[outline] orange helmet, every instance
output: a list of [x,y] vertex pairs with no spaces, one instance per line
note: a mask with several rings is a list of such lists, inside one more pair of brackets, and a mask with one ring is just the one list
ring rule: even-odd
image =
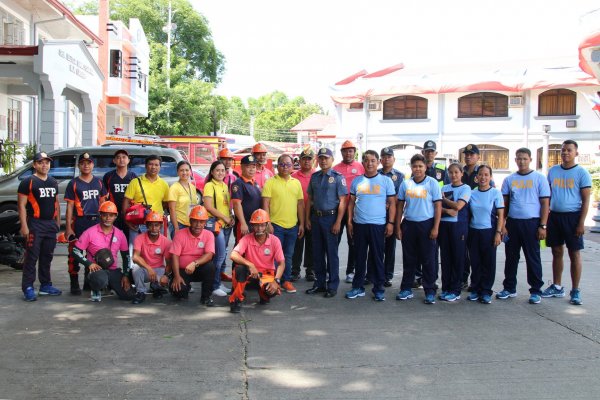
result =
[[356,151],[356,147],[354,143],[350,140],[347,140],[343,142],[341,147],[342,151],[343,149],[354,148]]
[[234,154],[227,148],[223,148],[223,149],[219,151],[218,157],[221,158],[234,158]]
[[197,204],[190,212],[189,217],[190,219],[194,219],[202,221],[207,221],[208,219],[208,214],[204,206],[198,205]]
[[99,209],[99,213],[109,213],[118,214],[118,211],[116,205],[112,202],[110,201],[106,201],[100,205]]
[[252,214],[250,219],[250,223],[254,224],[265,223],[270,222],[270,218],[268,213],[265,210],[261,209],[256,209]]
[[146,217],[145,221],[146,223],[151,222],[163,222],[163,216],[159,213],[155,211],[151,211]]
[[268,151],[265,145],[261,143],[256,143],[252,148],[252,153],[265,153]]

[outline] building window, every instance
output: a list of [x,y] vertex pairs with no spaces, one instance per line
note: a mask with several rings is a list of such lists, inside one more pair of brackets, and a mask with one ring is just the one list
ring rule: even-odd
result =
[[14,100],[12,99],[8,99],[8,134],[7,138],[14,141],[21,142],[21,129],[22,131],[21,116],[22,105],[21,101]]
[[[488,165],[494,170],[504,170],[509,169],[509,150],[500,146],[487,144],[476,144],[480,152],[480,156],[479,163]],[[465,162],[464,156],[463,152],[464,148],[459,149],[460,158],[460,162],[464,164]]]
[[122,54],[120,50],[118,50],[112,49],[114,50],[110,50],[110,77],[122,77]]
[[358,103],[352,103],[349,105],[349,109],[354,110],[362,110],[364,105],[364,103],[360,102],[356,102]]
[[[561,159],[560,155],[562,146],[561,144],[549,144],[548,159],[548,168],[561,163]],[[541,146],[537,151],[537,169],[541,170],[542,168],[543,149]]]
[[0,8],[0,45],[25,45],[25,34],[24,23],[13,15],[9,13],[4,9]]
[[508,96],[496,93],[488,92],[481,92],[464,96],[458,99],[458,118],[476,118],[499,117],[508,117]]
[[383,119],[427,119],[428,100],[424,98],[416,96],[399,96],[383,101]]
[[567,89],[553,89],[544,92],[539,95],[539,105],[538,116],[559,116],[576,115],[576,102],[577,96],[575,92]]

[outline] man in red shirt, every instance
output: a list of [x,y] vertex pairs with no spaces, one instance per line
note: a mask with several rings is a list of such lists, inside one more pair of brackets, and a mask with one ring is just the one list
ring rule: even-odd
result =
[[147,231],[137,236],[134,243],[133,266],[132,274],[136,287],[136,295],[132,302],[134,304],[139,304],[144,302],[148,288],[147,283],[150,283],[154,299],[162,298],[163,292],[163,287],[167,287],[168,283],[168,279],[165,273],[166,268],[170,266],[170,253],[171,241],[160,233],[163,223],[163,216],[159,213],[155,211],[151,211],[146,217],[145,222],[147,227]]
[[[233,290],[229,300],[231,313],[237,313],[241,312],[241,304],[244,299],[244,292],[246,285],[250,282],[258,283],[259,289],[260,304],[269,304],[270,298],[281,294],[280,281],[285,269],[285,259],[281,244],[277,237],[267,233],[267,225],[270,221],[268,213],[261,209],[254,211],[250,219],[252,226],[252,233],[242,237],[230,256],[236,266],[233,275]],[[277,263],[277,268],[273,267]]]
[[[304,252],[304,265],[306,273],[306,280],[311,282],[315,280],[313,268],[313,263],[312,236],[311,232],[305,230],[305,234],[302,238],[298,238],[296,241],[292,263],[292,274],[291,281],[299,280],[302,261]],[[315,170],[313,161],[314,159],[314,151],[309,148],[303,151],[300,155],[300,169],[294,172],[291,176],[299,180],[301,184],[304,195],[304,200],[305,210],[309,199],[307,191],[311,177]]]
[[209,307],[215,306],[211,296],[215,270],[213,260],[215,252],[215,243],[214,234],[204,228],[208,219],[208,213],[202,205],[196,205],[189,214],[190,228],[178,230],[171,245],[172,267],[173,276],[169,286],[174,297],[187,299],[191,282],[202,282],[202,286],[200,303]]
[[[355,159],[357,149],[354,143],[347,139],[341,146],[342,162],[333,167],[334,170],[340,173],[344,176],[348,188],[350,188],[354,179],[358,176],[363,175],[365,171],[363,165]],[[346,273],[346,277],[345,281],[348,283],[352,283],[354,277],[355,261],[355,247],[352,239],[347,229],[346,228],[346,233],[348,245],[348,253]],[[346,227],[348,219],[348,211],[347,211],[343,218],[338,240],[338,245],[341,240],[344,229]],[[348,204],[351,196],[348,193]]]
[[260,189],[262,190],[267,179],[274,177],[274,172],[266,167],[267,159],[267,148],[263,143],[258,143],[253,146],[252,150],[252,154],[256,160],[256,172],[254,178]]

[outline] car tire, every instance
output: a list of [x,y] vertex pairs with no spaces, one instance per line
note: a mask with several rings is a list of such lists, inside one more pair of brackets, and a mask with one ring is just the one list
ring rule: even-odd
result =
[[16,203],[5,203],[0,206],[0,213],[2,213],[6,211],[13,211],[18,212],[18,208]]

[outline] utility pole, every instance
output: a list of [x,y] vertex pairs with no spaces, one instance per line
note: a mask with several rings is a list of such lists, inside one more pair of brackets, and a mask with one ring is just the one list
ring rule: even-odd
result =
[[[167,25],[163,27],[163,32],[167,33],[167,49],[166,72],[167,98],[167,104],[170,104],[170,74],[171,52],[171,38],[172,30],[176,28],[176,24],[172,23],[172,4],[169,0],[168,7],[168,18]],[[167,107],[167,120],[170,126],[170,111]]]

